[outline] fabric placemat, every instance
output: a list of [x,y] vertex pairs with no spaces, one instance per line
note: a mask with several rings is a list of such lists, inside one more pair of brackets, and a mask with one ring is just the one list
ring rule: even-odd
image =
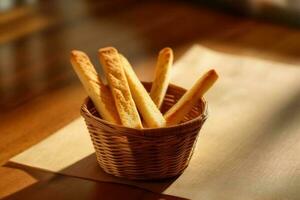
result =
[[200,46],[194,46],[173,66],[172,83],[188,88],[195,82],[204,71],[211,68],[215,68],[220,76],[217,83],[206,96],[209,106],[209,117],[201,131],[194,153],[189,166],[182,175],[174,179],[156,182],[129,181],[108,175],[100,169],[96,161],[92,144],[88,133],[82,118],[76,119],[44,140],[11,159],[13,162],[67,175],[102,181],[116,182],[134,185],[154,191],[194,199],[297,199],[300,195],[300,89],[300,67],[269,61],[260,60],[253,58],[222,53]]

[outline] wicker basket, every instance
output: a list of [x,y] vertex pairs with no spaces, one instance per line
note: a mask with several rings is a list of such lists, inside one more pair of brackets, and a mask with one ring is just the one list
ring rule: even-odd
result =
[[[205,101],[201,100],[186,117],[183,123],[172,127],[158,128],[134,129],[112,124],[100,118],[91,100],[87,98],[81,108],[81,113],[84,118],[92,140],[95,149],[98,162],[102,169],[108,173],[120,177],[137,180],[147,180],[168,178],[181,174],[187,166],[192,155],[199,131],[207,117],[207,106]],[[161,109],[163,113],[176,103],[186,90],[177,86],[170,84]],[[152,83],[143,83],[145,87],[149,92]]]

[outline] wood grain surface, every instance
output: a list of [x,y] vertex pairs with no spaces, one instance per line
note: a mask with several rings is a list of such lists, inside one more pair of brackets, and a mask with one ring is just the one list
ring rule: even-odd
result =
[[[142,3],[131,0],[96,1],[46,0],[30,4],[19,4],[11,9],[1,11],[0,20],[0,141],[0,164],[4,164],[11,157],[40,141],[79,116],[78,108],[86,95],[72,70],[68,60],[70,49],[80,49],[86,51],[92,58],[93,62],[97,63],[96,50],[100,47],[111,45],[115,46],[129,58],[138,74],[142,76],[144,80],[150,80],[153,75],[153,69],[157,52],[166,45],[175,49],[175,58],[179,57],[191,44],[198,43],[219,50],[234,54],[240,54],[298,65],[300,61],[300,31],[297,29],[255,20],[234,16],[208,9],[198,4],[182,1],[146,1]],[[10,194],[17,190],[21,190],[23,186],[7,183],[31,183],[32,178],[25,176],[10,175],[6,171],[1,174],[0,184],[10,187],[0,187],[1,193]],[[11,174],[19,173],[12,170]]]

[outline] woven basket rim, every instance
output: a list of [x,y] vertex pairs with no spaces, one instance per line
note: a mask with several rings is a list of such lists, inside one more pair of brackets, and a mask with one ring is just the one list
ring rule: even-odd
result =
[[[208,115],[208,106],[207,102],[203,97],[201,100],[203,104],[203,113],[198,116],[192,119],[182,123],[174,125],[164,127],[154,128],[148,128],[146,127],[141,129],[128,127],[110,122],[103,119],[97,116],[93,115],[87,107],[88,102],[91,101],[90,97],[86,97],[81,107],[81,113],[82,115],[86,115],[92,118],[98,122],[109,126],[119,128],[117,129],[122,129],[127,130],[131,132],[143,132],[144,134],[148,132],[154,132],[158,130],[160,130],[163,132],[174,129],[182,128],[187,127],[194,123],[198,121],[204,121],[207,119]],[[169,83],[169,88],[170,86],[176,89],[183,90],[186,92],[187,90],[179,86]],[[153,82],[150,82],[140,81],[144,84],[150,84]]]

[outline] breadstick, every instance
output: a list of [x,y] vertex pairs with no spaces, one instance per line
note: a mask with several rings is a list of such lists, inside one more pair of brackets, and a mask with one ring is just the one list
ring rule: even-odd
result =
[[117,116],[116,108],[113,101],[111,93],[106,85],[103,84],[95,69],[87,55],[83,52],[74,49],[71,53],[71,57],[70,59],[72,66],[84,87],[88,95],[92,100],[94,104],[96,109],[103,119],[113,123],[120,124],[120,120],[118,114]]
[[177,124],[181,121],[182,121],[185,115],[189,113],[189,112],[195,104],[204,94],[215,82],[218,78],[218,76],[215,70],[210,70],[204,74],[192,87],[192,88],[187,91],[180,99],[171,109],[166,112],[164,116],[167,122],[167,125],[173,125]]
[[142,124],[136,106],[132,97],[128,83],[120,59],[118,52],[115,48],[111,47],[106,47],[108,48],[103,48],[98,50],[99,58],[104,70],[111,90],[114,98],[116,107],[122,124],[125,126],[133,128],[142,128]]
[[159,53],[159,54],[156,66],[155,73],[154,81],[153,81],[150,93],[150,96],[159,109],[161,106],[165,95],[169,84],[170,78],[171,67],[173,63],[173,52],[171,48],[163,48]]
[[154,103],[146,90],[139,80],[128,61],[124,56],[120,55],[120,56],[129,85],[131,91],[135,102],[142,116],[146,123],[149,128],[154,127],[162,127],[166,125],[166,122],[162,114]]

